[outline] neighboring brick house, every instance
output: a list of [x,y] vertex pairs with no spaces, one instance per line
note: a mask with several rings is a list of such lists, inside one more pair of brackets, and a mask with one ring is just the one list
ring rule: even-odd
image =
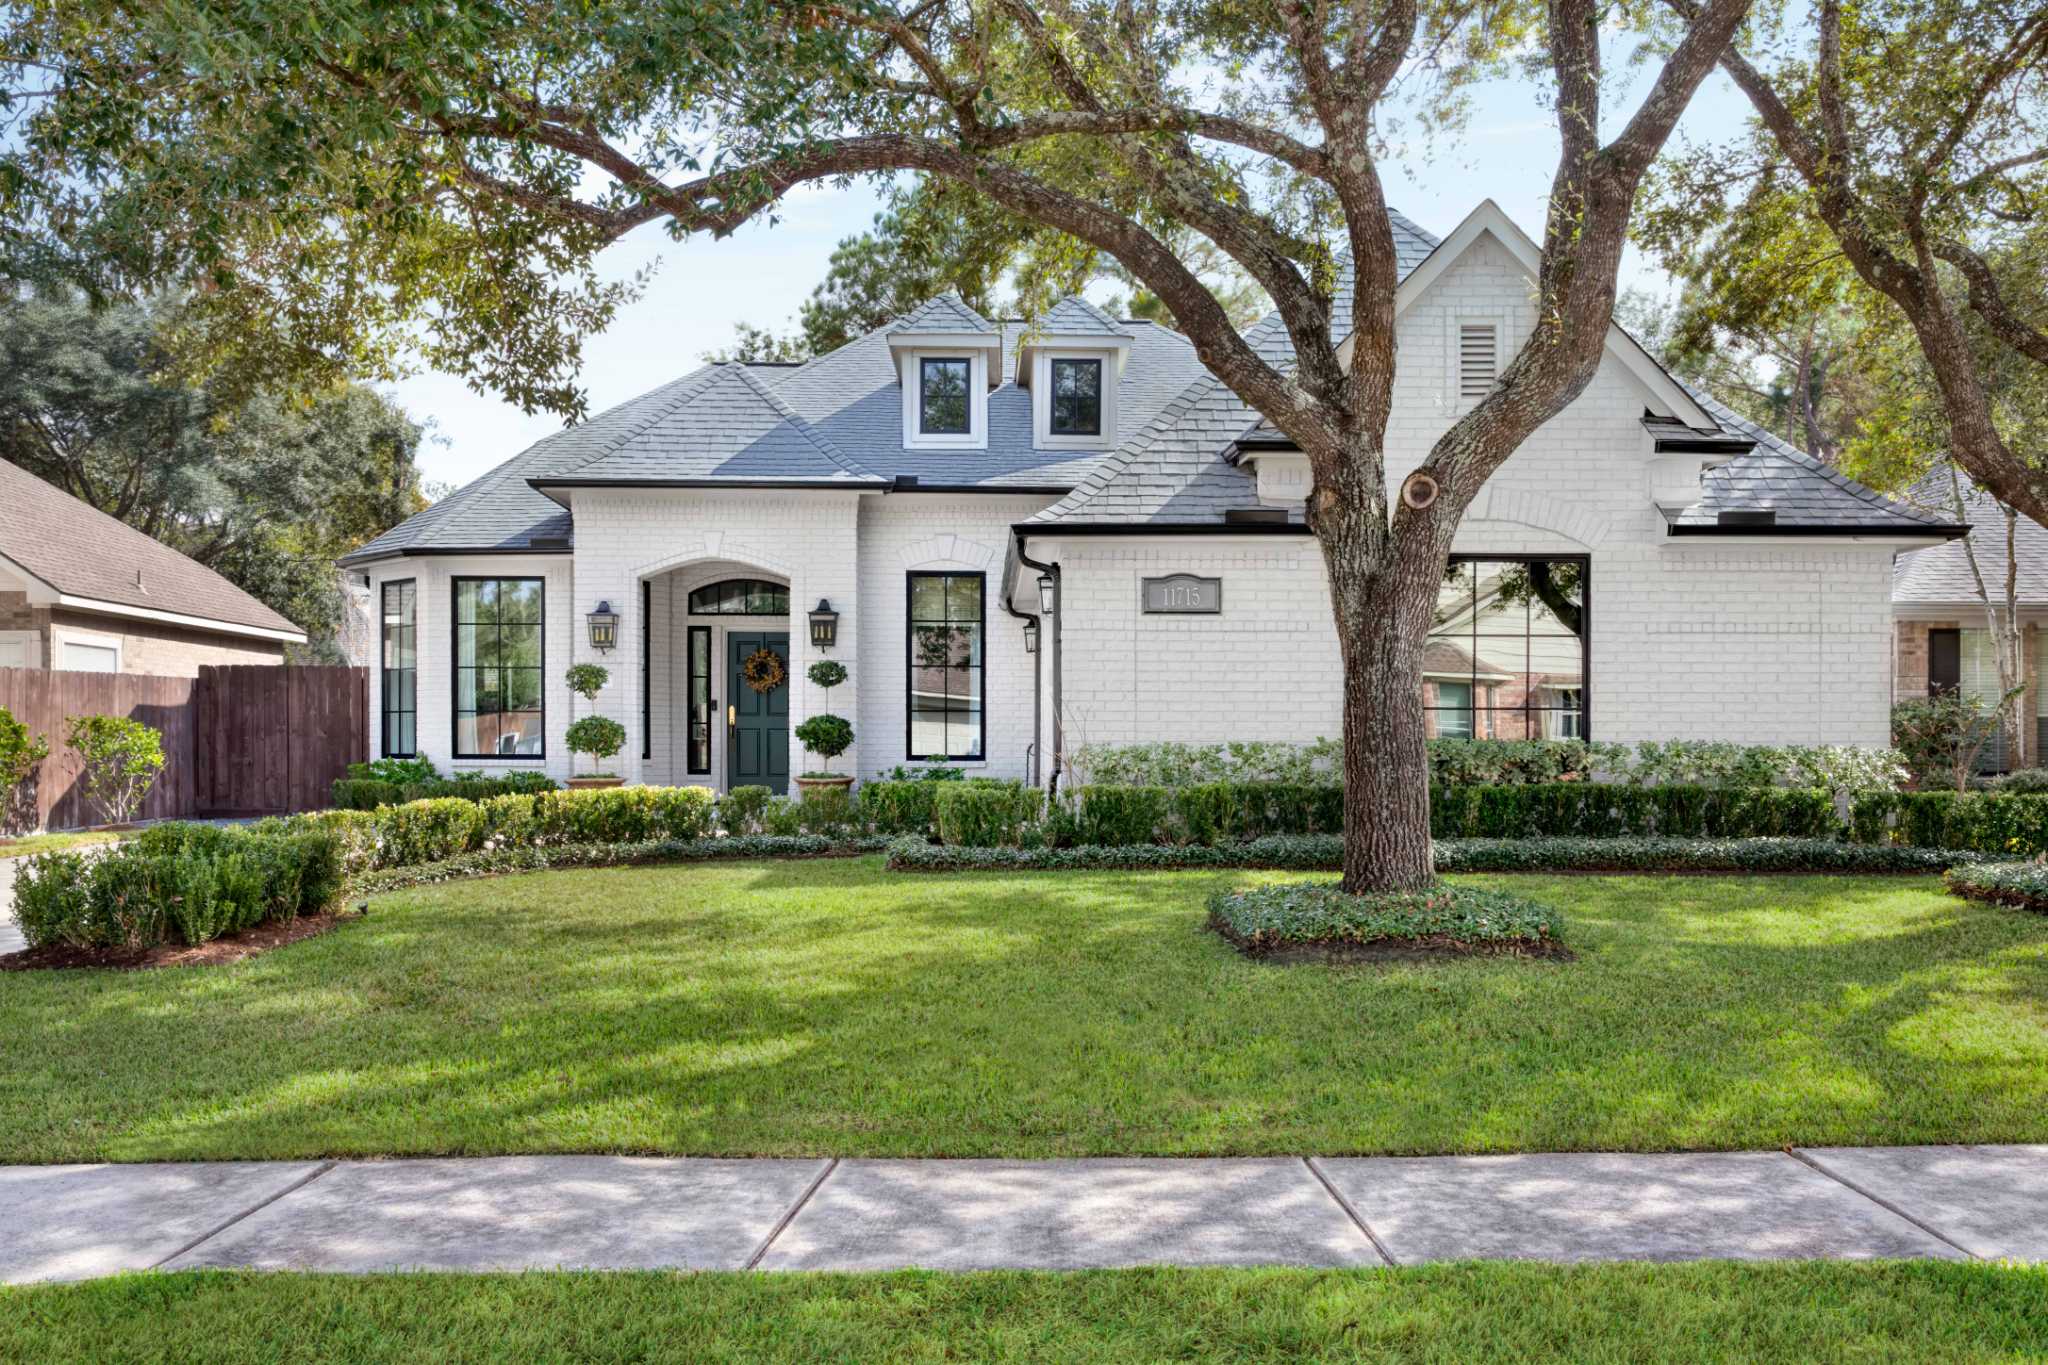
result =
[[[1892,594],[1895,635],[1893,699],[1921,698],[1951,687],[1984,701],[1994,701],[2000,692],[1995,649],[1977,573],[1995,605],[2003,611],[2007,565],[2006,523],[2002,506],[1990,495],[1963,481],[1965,515],[1972,528],[1968,537],[1899,556],[1895,570]],[[2014,594],[2022,627],[2026,690],[2021,699],[2020,714],[2029,720],[2033,741],[2026,763],[2040,767],[2048,734],[2048,698],[2041,687],[2042,651],[2048,641],[2040,626],[2048,620],[2048,530],[2022,514],[2013,523]],[[1913,502],[1938,507],[1953,500],[1953,491],[1944,470],[1915,490]],[[2004,735],[1987,747],[1981,765],[1996,772],[2011,766]]]
[[0,461],[0,666],[195,677],[201,664],[281,664],[286,643],[305,643],[305,634],[283,617],[213,571],[11,463]]
[[[1306,458],[1210,374],[1176,332],[1064,299],[1034,323],[991,321],[948,296],[804,365],[714,364],[547,439],[348,557],[378,604],[384,656],[372,673],[373,749],[463,768],[533,767],[566,776],[567,662],[604,662],[613,676],[594,706],[627,726],[618,766],[629,781],[785,784],[797,722],[826,707],[854,720],[856,747],[835,769],[869,778],[906,762],[941,761],[991,775],[1050,780],[1055,756],[1088,742],[1308,740],[1341,732],[1339,667],[1321,556],[1302,520]],[[1858,487],[1679,385],[1617,327],[1599,370],[1579,400],[1534,435],[1478,497],[1459,534],[1424,678],[1432,733],[1880,744],[1888,739],[1892,560],[1898,551],[1937,545],[1963,528]],[[1442,242],[1397,214],[1399,365],[1387,471],[1397,485],[1455,418],[1482,397],[1532,326],[1536,245],[1488,202]],[[736,680],[744,658],[766,647],[787,658],[788,685],[759,695]],[[852,677],[828,697],[804,679],[821,656],[844,661]],[[1268,317],[1247,338],[1284,365],[1285,329]],[[1349,279],[1338,281],[1335,324],[1341,337],[1350,312]],[[834,642],[814,644],[809,619],[823,610]]]

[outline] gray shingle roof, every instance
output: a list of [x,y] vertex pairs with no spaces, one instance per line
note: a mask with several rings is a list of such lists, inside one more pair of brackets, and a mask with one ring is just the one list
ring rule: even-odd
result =
[[934,333],[995,332],[995,326],[966,304],[957,294],[945,293],[929,299],[908,314],[889,323],[884,330],[890,333]]
[[1037,337],[1076,337],[1099,336],[1113,338],[1129,338],[1132,332],[1127,325],[1121,324],[1084,299],[1077,296],[1068,296],[1057,301],[1035,324],[1031,333]]
[[718,480],[761,482],[880,484],[888,481],[843,456],[744,364],[728,363],[712,367],[610,447],[576,463],[559,462],[528,481],[540,485],[678,483]]
[[[1993,599],[2002,602],[2007,561],[2005,515],[1997,498],[1965,479],[1962,484],[1967,521],[1973,528],[1966,540],[1959,539],[1899,556],[1894,569],[1893,602],[1900,604],[1978,604],[1978,584],[1969,564],[1972,550]],[[2048,529],[2022,514],[2014,520],[2013,560],[2016,566],[2016,591],[2020,604],[2027,607],[2048,606]],[[1953,501],[1945,465],[1907,494],[1922,507],[1944,508]]]
[[[1722,511],[1774,511],[1776,529],[1948,533],[1954,530],[1953,520],[1888,498],[1850,479],[1733,411],[1696,388],[1685,386],[1694,399],[1719,425],[1757,442],[1751,453],[1737,457],[1702,478],[1702,500],[1669,519],[1675,528],[1715,526]],[[1774,528],[1756,527],[1760,535]]]
[[168,612],[229,624],[302,635],[299,627],[221,575],[10,462],[0,461],[0,554],[62,594],[138,608]]

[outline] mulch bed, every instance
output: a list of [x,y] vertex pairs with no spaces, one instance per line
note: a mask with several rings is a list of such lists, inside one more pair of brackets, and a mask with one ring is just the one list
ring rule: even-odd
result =
[[363,917],[358,914],[341,914],[331,911],[287,921],[272,921],[199,945],[166,944],[151,948],[99,948],[52,944],[0,956],[0,972],[72,969],[134,970],[154,968],[217,965],[235,962],[327,932],[342,923]]

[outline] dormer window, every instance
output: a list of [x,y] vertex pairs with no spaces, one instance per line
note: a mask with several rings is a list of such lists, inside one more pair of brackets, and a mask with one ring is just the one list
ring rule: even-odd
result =
[[1050,363],[1050,413],[1049,434],[1056,436],[1100,436],[1102,432],[1103,361],[1098,358],[1053,358]]
[[968,436],[971,432],[972,362],[967,356],[954,357],[921,357],[919,364],[919,434],[926,436]]

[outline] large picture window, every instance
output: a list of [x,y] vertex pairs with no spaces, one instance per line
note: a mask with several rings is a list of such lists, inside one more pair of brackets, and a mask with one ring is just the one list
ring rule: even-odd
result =
[[1424,701],[1430,736],[1486,739],[1588,739],[1587,705],[1589,561],[1583,557],[1456,558],[1447,567],[1424,656]]
[[453,704],[455,758],[544,758],[543,656],[544,588],[540,578],[456,578],[453,583],[454,677]]
[[381,589],[381,662],[382,752],[385,757],[410,758],[416,756],[417,605],[415,580],[385,582]]
[[1102,430],[1102,380],[1103,362],[1098,359],[1055,359],[1050,362],[1050,434],[1057,436],[1101,435]]
[[923,358],[919,366],[919,433],[925,435],[967,435],[970,431],[970,390],[972,367],[970,359],[962,358]]
[[688,707],[687,711],[688,733],[687,773],[693,775],[710,774],[712,762],[712,733],[714,701],[711,680],[711,627],[691,625],[688,629]]
[[983,607],[985,576],[980,573],[913,573],[908,578],[908,757],[913,760],[978,759],[984,757],[984,654]]

